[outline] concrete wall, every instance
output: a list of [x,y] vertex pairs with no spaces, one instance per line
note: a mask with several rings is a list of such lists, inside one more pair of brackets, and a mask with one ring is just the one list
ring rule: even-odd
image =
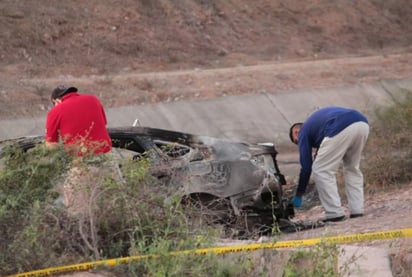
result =
[[[131,125],[138,118],[142,126],[147,126],[186,132],[202,135],[220,137],[235,140],[255,142],[272,142],[280,144],[288,141],[288,130],[292,122],[304,121],[309,114],[318,108],[330,105],[335,105],[355,108],[365,113],[368,117],[372,118],[376,108],[393,104],[395,100],[400,101],[405,93],[412,93],[412,80],[400,80],[396,81],[388,81],[370,84],[361,84],[344,87],[299,90],[225,97],[211,100],[193,101],[181,101],[170,103],[162,103],[150,105],[130,106],[119,108],[107,109],[108,124],[110,127]],[[44,134],[45,114],[44,117],[34,118],[26,118],[2,121],[0,127],[0,140],[22,136]]]

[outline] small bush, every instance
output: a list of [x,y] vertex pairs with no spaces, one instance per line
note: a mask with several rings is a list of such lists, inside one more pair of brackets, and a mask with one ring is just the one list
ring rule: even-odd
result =
[[365,151],[365,160],[363,163],[365,178],[369,185],[368,189],[372,191],[377,187],[388,187],[407,182],[412,180],[412,109],[412,93],[407,93],[404,100],[388,108],[376,111],[376,117],[371,125],[371,131]]
[[0,171],[0,266],[2,274],[20,271],[46,264],[50,257],[49,249],[58,248],[56,238],[62,233],[56,232],[54,226],[59,225],[59,219],[48,210],[49,202],[57,197],[56,193],[52,190],[55,181],[66,169],[71,159],[63,151],[59,150],[50,151],[40,146],[26,152],[11,147],[5,152],[6,157]]

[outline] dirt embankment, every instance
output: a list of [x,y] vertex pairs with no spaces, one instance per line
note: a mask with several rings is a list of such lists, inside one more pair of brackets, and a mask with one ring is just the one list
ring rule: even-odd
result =
[[[106,107],[164,101],[177,101],[181,99],[202,98],[313,86],[320,86],[404,77],[410,73],[409,56],[401,55],[411,51],[412,31],[412,2],[407,0],[387,1],[374,0],[362,1],[332,1],[325,0],[297,1],[242,0],[224,1],[196,1],[192,0],[174,1],[132,1],[96,0],[86,1],[75,0],[69,2],[50,0],[19,1],[6,0],[0,2],[0,118],[24,116],[44,115],[49,106],[49,93],[55,85],[69,82],[84,91],[98,94]],[[378,56],[372,63],[362,60],[358,62],[347,57]],[[393,60],[387,54],[402,54]],[[160,73],[177,70],[178,74],[164,74]],[[226,67],[224,71],[203,71]],[[341,58],[334,63],[327,60],[337,57]],[[268,64],[260,68],[246,66]],[[182,70],[195,70],[186,75]],[[156,71],[160,74],[141,74]],[[320,63],[305,63],[320,60]]]

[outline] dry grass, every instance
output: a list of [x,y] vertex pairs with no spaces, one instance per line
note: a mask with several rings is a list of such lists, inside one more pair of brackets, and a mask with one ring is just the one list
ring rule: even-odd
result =
[[372,193],[379,189],[392,188],[408,182],[412,180],[412,119],[412,93],[406,92],[404,101],[398,103],[386,109],[376,111],[376,118],[371,125],[371,131],[365,151],[365,158],[363,162],[363,170],[366,182],[366,192]]

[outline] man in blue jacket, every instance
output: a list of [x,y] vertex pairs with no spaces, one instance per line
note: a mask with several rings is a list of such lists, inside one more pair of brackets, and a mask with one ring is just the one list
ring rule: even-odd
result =
[[[346,194],[348,199],[349,212],[351,218],[363,216],[364,210],[364,194],[363,190],[364,184],[363,175],[360,169],[360,165],[361,155],[367,140],[369,133],[369,127],[367,118],[358,111],[341,107],[326,107],[318,110],[308,117],[306,121],[302,123],[296,123],[291,126],[289,134],[292,142],[298,145],[299,151],[301,168],[299,176],[299,180],[295,196],[293,198],[293,203],[295,207],[301,207],[304,194],[311,175],[313,176],[320,200],[325,212],[324,222],[331,221],[340,221],[345,219],[345,212],[341,205],[341,201],[339,195],[336,180],[336,173],[341,162],[343,162],[343,170],[345,181]],[[317,150],[312,158],[313,149]]]

